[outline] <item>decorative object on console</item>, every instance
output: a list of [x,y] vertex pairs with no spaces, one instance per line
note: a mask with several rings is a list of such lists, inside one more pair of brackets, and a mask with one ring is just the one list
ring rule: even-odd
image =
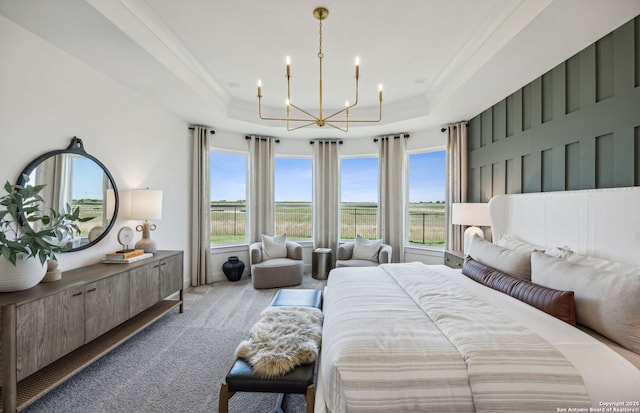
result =
[[117,236],[118,242],[122,245],[122,249],[116,252],[126,252],[133,251],[135,250],[128,248],[133,239],[134,235],[133,228],[125,226],[120,229]]
[[144,223],[140,225],[136,226],[136,230],[142,233],[142,239],[135,244],[135,249],[142,249],[147,253],[154,253],[157,249],[157,243],[150,238],[150,231],[156,230],[156,225],[149,223],[149,220],[160,220],[162,216],[162,190],[152,190],[148,189],[133,189],[130,193],[130,219],[144,219]]
[[80,218],[80,211],[78,207],[72,211],[70,205],[66,205],[64,212],[60,212],[50,207],[47,214],[44,199],[39,195],[46,185],[29,185],[29,176],[23,176],[21,180],[22,184],[15,184],[5,183],[4,188],[6,194],[0,197],[0,233],[0,292],[10,292],[28,289],[39,283],[45,275],[45,264],[47,260],[57,260],[56,253],[63,251],[66,246],[66,240],[74,234],[80,232],[77,222],[85,222],[94,218]]
[[[258,91],[257,95],[259,104],[258,110],[260,119],[267,120],[271,120],[286,121],[287,130],[290,131],[314,125],[321,127],[326,125],[348,133],[349,122],[366,123],[380,122],[382,113],[382,86],[380,83],[378,92],[379,108],[379,114],[377,119],[365,120],[360,120],[350,119],[349,115],[349,111],[358,104],[359,58],[356,56],[355,67],[355,100],[352,105],[347,101],[344,108],[333,113],[328,116],[323,116],[323,69],[322,60],[324,56],[322,49],[322,21],[328,17],[329,12],[326,8],[318,7],[313,12],[314,17],[319,21],[319,49],[317,54],[319,61],[319,108],[317,117],[309,112],[295,105],[291,100],[291,88],[290,84],[291,72],[290,58],[287,55],[286,64],[287,90],[286,111],[286,117],[264,117],[262,114],[262,85],[261,80],[258,80]],[[291,108],[295,109],[301,113],[301,117],[291,117]],[[296,123],[297,126],[290,127],[290,122],[305,122],[301,125]],[[335,117],[344,113],[344,118],[338,119]]]
[[44,277],[41,282],[52,282],[57,281],[61,279],[61,271],[58,267],[58,262],[55,260],[47,260],[47,271]]
[[222,268],[223,272],[229,281],[235,282],[240,280],[242,275],[244,271],[245,266],[244,262],[239,259],[238,256],[230,256],[227,261],[223,264]]
[[474,234],[476,234],[482,238],[484,238],[484,234],[480,226],[490,226],[491,224],[489,216],[488,203],[453,203],[451,212],[452,214],[451,219],[452,225],[461,225],[470,226],[464,231],[463,251],[465,255],[467,254],[469,245]]

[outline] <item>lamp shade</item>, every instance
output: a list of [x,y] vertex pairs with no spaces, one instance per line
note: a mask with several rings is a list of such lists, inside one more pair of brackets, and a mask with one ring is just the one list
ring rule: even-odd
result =
[[137,189],[130,190],[130,204],[129,219],[160,220],[162,216],[162,190]]
[[452,215],[451,220],[452,224],[456,225],[479,226],[491,226],[488,207],[488,203],[454,203],[452,206]]

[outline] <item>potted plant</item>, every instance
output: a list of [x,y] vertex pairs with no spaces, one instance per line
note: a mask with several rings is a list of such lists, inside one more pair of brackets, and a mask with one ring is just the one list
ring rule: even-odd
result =
[[45,202],[39,194],[45,185],[28,185],[28,177],[24,176],[25,185],[12,184],[7,181],[4,186],[5,195],[0,198],[0,292],[16,291],[31,288],[40,282],[45,274],[45,264],[47,260],[57,260],[55,254],[65,249],[64,240],[76,233],[80,232],[77,222],[85,222],[93,217],[81,218],[79,208],[72,210],[68,203],[63,213],[51,208],[44,212]]

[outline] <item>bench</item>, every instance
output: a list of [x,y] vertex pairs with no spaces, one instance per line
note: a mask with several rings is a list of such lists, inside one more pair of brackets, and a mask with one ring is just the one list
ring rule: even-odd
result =
[[[220,389],[219,404],[219,413],[228,413],[228,401],[237,392],[254,392],[279,393],[276,405],[269,413],[283,413],[282,404],[285,394],[304,394],[306,403],[306,413],[313,413],[315,401],[315,385],[316,363],[312,363],[298,366],[291,372],[279,377],[266,379],[255,375],[250,364],[241,359],[236,359],[230,369]],[[310,289],[281,289],[275,294],[270,306],[304,306],[322,308],[322,295],[320,290]]]

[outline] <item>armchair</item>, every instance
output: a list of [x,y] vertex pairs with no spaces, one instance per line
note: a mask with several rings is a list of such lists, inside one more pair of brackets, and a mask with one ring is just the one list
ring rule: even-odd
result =
[[351,267],[374,266],[385,263],[391,263],[392,248],[389,244],[381,244],[379,251],[378,249],[377,261],[365,259],[354,259],[353,254],[355,242],[347,242],[339,245],[337,253],[336,267]]
[[252,283],[255,289],[271,288],[275,288],[302,284],[302,279],[304,267],[302,255],[302,246],[296,242],[286,241],[286,257],[280,258],[267,258],[263,252],[263,242],[257,242],[250,245],[250,258]]

